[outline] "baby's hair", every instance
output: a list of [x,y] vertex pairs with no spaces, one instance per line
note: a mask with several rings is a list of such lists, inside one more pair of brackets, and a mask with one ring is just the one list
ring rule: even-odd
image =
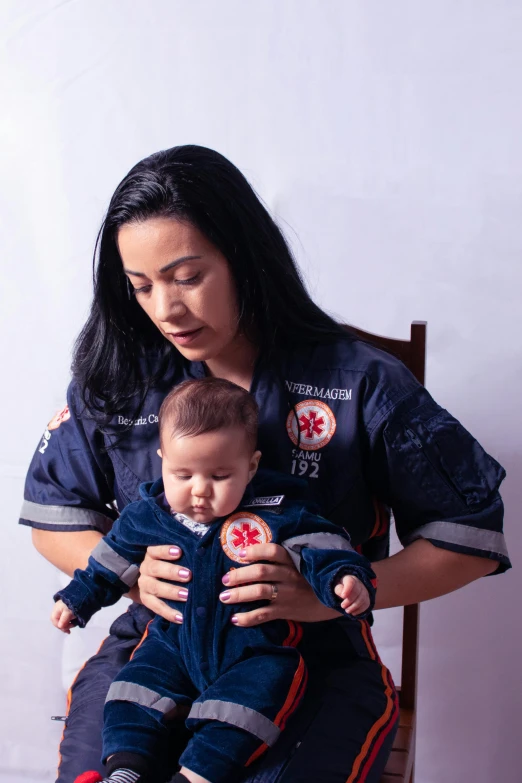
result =
[[161,444],[165,437],[191,437],[226,428],[239,427],[244,429],[248,445],[254,452],[257,442],[258,406],[252,395],[239,386],[227,380],[211,377],[201,379],[184,381],[175,387],[166,397],[161,406],[158,417]]

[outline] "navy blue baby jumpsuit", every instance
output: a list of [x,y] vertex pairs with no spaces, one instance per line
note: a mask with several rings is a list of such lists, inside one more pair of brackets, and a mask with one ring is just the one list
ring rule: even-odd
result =
[[[259,359],[250,389],[260,408],[258,448],[263,452],[261,467],[307,478],[310,494],[325,518],[347,530],[353,543],[373,562],[388,556],[390,509],[403,546],[423,537],[435,546],[496,561],[499,573],[510,567],[503,531],[503,506],[498,490],[505,471],[449,412],[440,407],[398,359],[348,334],[337,340],[319,345],[287,345],[282,359],[268,367]],[[75,381],[68,389],[67,408],[49,424],[38,445],[28,473],[20,523],[51,531],[109,530],[120,509],[139,498],[139,485],[161,474],[157,417],[161,402],[175,383],[205,375],[203,364],[185,362],[173,348],[171,365],[163,370],[162,380],[151,388],[139,412],[131,400],[127,409],[101,427],[83,404]],[[316,649],[317,667],[309,666],[309,685],[303,703],[278,743],[261,758],[254,783],[347,783],[378,783],[397,725],[397,701],[388,670],[380,663],[366,623],[352,623],[351,654],[340,656],[326,638]],[[145,607],[134,605],[114,623],[102,649],[83,667],[71,690],[72,701],[62,743],[58,783],[71,783],[84,769],[100,769],[102,714],[108,687],[137,645],[151,616]],[[149,369],[158,370],[160,358],[148,356]],[[164,767],[174,769],[177,749]]]
[[[186,724],[194,734],[179,762],[213,783],[227,783],[238,778],[243,769],[274,744],[305,693],[307,674],[302,625],[279,620],[245,630],[232,625],[231,618],[238,608],[220,602],[223,574],[242,563],[239,550],[254,543],[282,543],[321,601],[331,608],[340,608],[340,601],[332,589],[345,573],[358,577],[368,590],[373,607],[376,579],[367,559],[353,550],[347,532],[313,513],[300,501],[289,497],[304,482],[271,472],[263,486],[273,489],[269,496],[245,499],[233,514],[210,525],[202,538],[163,507],[163,481],[141,485],[142,499],[126,507],[108,535],[94,548],[86,571],[76,570],[73,581],[57,594],[75,614],[82,627],[99,608],[115,603],[135,582],[147,547],[176,541],[184,552],[180,563],[191,569],[193,576],[182,625],[171,623],[158,616],[149,624],[146,635],[130,662],[124,666],[110,687],[105,708],[103,760],[120,751],[135,753],[147,760],[153,773],[161,744],[168,736],[166,718],[173,718],[180,706],[191,705]],[[325,632],[309,623],[303,633],[310,639]],[[356,623],[341,610],[340,624]]]

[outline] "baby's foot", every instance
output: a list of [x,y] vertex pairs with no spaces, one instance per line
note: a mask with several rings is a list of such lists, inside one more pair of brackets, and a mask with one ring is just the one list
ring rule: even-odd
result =
[[94,771],[88,771],[83,773],[75,779],[75,783],[139,783],[145,779],[138,773],[129,769],[117,769],[112,772],[109,777],[102,778],[98,772]]

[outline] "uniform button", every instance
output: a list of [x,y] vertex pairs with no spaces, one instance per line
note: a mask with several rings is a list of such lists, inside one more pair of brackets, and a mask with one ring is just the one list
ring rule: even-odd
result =
[[201,606],[196,608],[196,612],[197,616],[201,617],[205,617],[207,612],[205,607],[204,607]]
[[209,665],[207,661],[201,661],[200,664],[200,670],[203,671],[208,671],[209,667]]

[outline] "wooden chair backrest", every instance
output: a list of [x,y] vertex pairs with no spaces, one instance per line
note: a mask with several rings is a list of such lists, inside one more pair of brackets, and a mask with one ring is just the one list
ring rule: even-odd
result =
[[[353,327],[349,327],[350,331],[355,333],[362,339],[384,350],[400,359],[417,379],[421,383],[425,385],[426,344],[427,322],[414,321],[411,324],[410,341],[400,340],[378,336]],[[404,607],[401,681],[400,694],[400,703],[402,708],[415,710],[416,700],[418,649],[419,604]]]

